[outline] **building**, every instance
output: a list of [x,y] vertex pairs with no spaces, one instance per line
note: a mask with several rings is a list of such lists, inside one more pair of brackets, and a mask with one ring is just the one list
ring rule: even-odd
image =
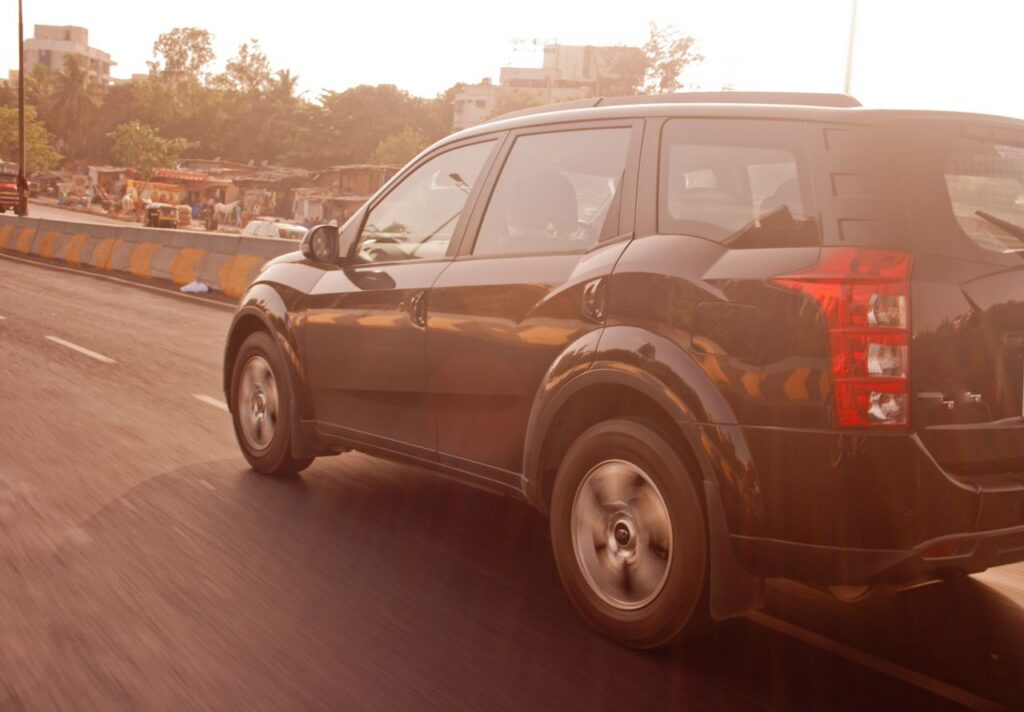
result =
[[460,130],[483,122],[493,114],[496,108],[498,89],[489,78],[485,78],[478,85],[468,85],[462,88],[455,96],[453,103],[453,129]]
[[454,97],[453,128],[458,130],[480,123],[493,115],[502,103],[511,106],[555,103],[591,97],[627,95],[633,93],[642,80],[646,59],[642,48],[615,46],[608,47],[549,44],[545,46],[542,67],[501,67],[499,86],[494,86],[487,80],[464,88]]
[[296,220],[318,223],[333,220],[342,225],[350,217],[400,169],[396,166],[360,164],[337,166],[324,169],[316,174],[310,187],[294,191],[293,215]]
[[110,70],[116,64],[107,53],[88,45],[88,30],[82,27],[68,26],[34,25],[34,37],[25,40],[25,70],[30,73],[36,64],[40,64],[52,71],[58,71],[62,69],[65,57],[72,56],[77,58],[83,68],[87,70],[92,78],[104,84],[111,83]]

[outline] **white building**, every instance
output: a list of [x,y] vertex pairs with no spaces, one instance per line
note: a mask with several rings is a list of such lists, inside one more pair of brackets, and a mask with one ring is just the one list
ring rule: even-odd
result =
[[466,86],[454,96],[453,129],[460,130],[481,123],[493,114],[497,101],[497,87],[493,85],[490,79],[486,77],[480,84]]
[[454,98],[453,129],[458,130],[480,123],[492,115],[502,98],[512,98],[507,104],[516,105],[514,95],[526,95],[525,99],[545,104],[599,96],[617,96],[631,93],[642,79],[645,57],[642,49],[633,47],[564,46],[552,43],[545,46],[542,67],[503,67],[500,71],[500,84],[495,86],[487,79],[480,84],[464,87]]
[[109,54],[88,45],[88,30],[82,27],[68,26],[35,25],[33,37],[25,40],[25,70],[30,73],[36,64],[40,64],[52,71],[62,70],[65,57],[70,56],[77,57],[81,66],[88,71],[92,78],[104,84],[110,83],[110,68],[115,65]]

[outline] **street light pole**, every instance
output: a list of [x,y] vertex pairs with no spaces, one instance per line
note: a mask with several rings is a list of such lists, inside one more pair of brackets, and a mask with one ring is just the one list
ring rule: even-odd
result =
[[853,63],[858,5],[858,0],[853,0],[850,27],[850,32],[844,89],[844,93],[850,95],[851,86],[852,68]]
[[23,23],[22,0],[18,1],[19,18],[18,22],[19,38],[18,46],[19,54],[19,159],[19,169],[17,181],[18,193],[18,205],[17,214],[25,217],[28,213],[28,185],[25,173],[26,161],[25,118],[25,84]]

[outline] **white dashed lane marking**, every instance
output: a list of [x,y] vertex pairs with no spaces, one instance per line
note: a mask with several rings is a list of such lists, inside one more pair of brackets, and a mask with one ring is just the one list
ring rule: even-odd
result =
[[202,402],[220,409],[228,413],[229,410],[226,404],[221,401],[202,394],[193,394],[193,397]]
[[70,349],[83,354],[99,361],[110,364],[116,363],[116,361],[108,357],[57,337],[47,335],[46,339]]

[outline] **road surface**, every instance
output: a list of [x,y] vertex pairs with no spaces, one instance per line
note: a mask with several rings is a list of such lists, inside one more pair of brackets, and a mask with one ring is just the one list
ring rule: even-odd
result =
[[16,259],[0,258],[0,709],[58,710],[507,709],[898,709],[1024,709],[1024,566],[1006,567],[963,581],[845,605],[797,584],[771,583],[766,611],[721,624],[700,647],[639,653],[617,647],[589,631],[560,589],[543,518],[520,501],[439,478],[423,470],[352,454],[320,460],[297,480],[272,480],[250,473],[238,452],[220,389],[221,353],[231,309]]
[[54,220],[116,226],[140,226],[139,222],[129,222],[91,213],[68,209],[32,202],[29,206],[29,217],[36,219]]

